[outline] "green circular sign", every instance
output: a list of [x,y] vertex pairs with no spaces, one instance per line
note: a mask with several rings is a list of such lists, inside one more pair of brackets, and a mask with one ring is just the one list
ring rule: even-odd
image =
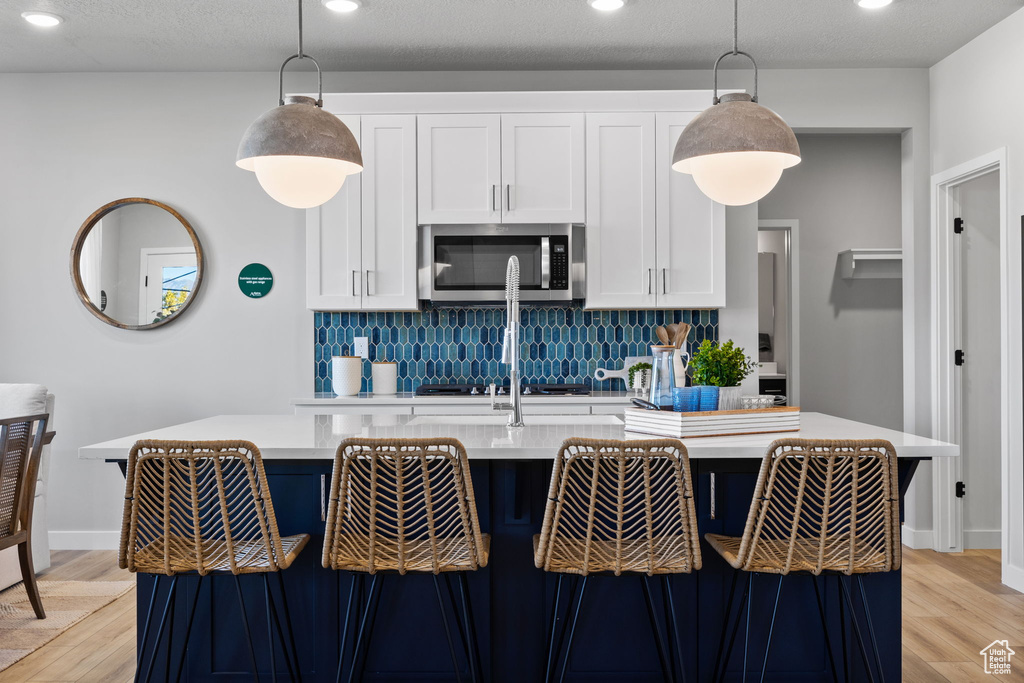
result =
[[238,285],[243,294],[251,298],[261,298],[267,295],[272,288],[274,279],[272,273],[265,265],[258,263],[251,263],[243,268],[240,272],[238,278]]

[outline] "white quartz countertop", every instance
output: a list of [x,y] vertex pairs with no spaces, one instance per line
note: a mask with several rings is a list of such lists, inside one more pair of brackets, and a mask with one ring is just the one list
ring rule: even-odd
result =
[[[565,438],[584,437],[603,439],[646,439],[655,437],[625,432],[622,420],[614,415],[555,415],[527,416],[525,427],[513,431],[506,427],[504,414],[453,416],[391,415],[222,415],[136,434],[80,448],[79,457],[83,459],[111,460],[126,459],[131,446],[139,439],[196,440],[249,440],[258,446],[264,459],[288,460],[332,459],[339,443],[346,438],[356,436],[376,438],[409,438],[454,437],[463,442],[471,459],[527,460],[553,458]],[[792,437],[815,439],[888,439],[901,457],[946,457],[960,455],[958,446],[914,435],[822,414],[805,412],[801,414],[801,431],[790,433],[684,439],[690,458],[761,458],[770,443],[777,438]]]
[[[390,395],[383,395],[363,392],[355,396],[336,396],[332,393],[317,393],[307,396],[290,399],[290,403],[297,406],[338,405],[441,405],[489,405],[489,395],[485,394],[476,396],[454,395],[441,395],[417,396],[411,392],[402,392]],[[522,399],[525,403],[543,404],[628,404],[634,392],[616,391],[593,391],[587,395],[577,395],[559,396],[540,394],[523,394]],[[503,401],[508,401],[507,396],[502,395],[497,398]]]

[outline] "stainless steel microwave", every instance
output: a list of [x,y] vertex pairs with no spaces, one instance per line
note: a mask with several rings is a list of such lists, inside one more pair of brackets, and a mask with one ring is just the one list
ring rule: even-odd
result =
[[571,224],[539,224],[531,225],[420,225],[419,298],[436,302],[477,304],[504,302],[506,265],[510,256],[517,255],[520,265],[520,301],[528,303],[560,302],[565,304],[584,297],[585,271],[584,226]]

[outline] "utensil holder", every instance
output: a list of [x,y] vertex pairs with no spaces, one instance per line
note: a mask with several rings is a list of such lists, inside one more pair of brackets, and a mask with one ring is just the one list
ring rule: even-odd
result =
[[333,392],[338,396],[354,396],[361,392],[363,359],[357,356],[334,356],[331,362],[331,375]]
[[373,362],[371,366],[372,392],[375,395],[393,395],[397,393],[397,363],[393,362],[382,362]]

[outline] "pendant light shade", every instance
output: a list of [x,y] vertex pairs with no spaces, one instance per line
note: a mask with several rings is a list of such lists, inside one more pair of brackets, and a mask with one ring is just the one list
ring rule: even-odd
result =
[[[262,188],[277,202],[293,208],[312,208],[327,202],[339,191],[348,175],[362,172],[363,164],[360,149],[354,135],[340,119],[322,109],[322,75],[317,61],[302,52],[302,0],[298,0],[299,14],[299,34],[298,53],[285,60],[281,67],[279,81],[279,106],[265,113],[246,129],[239,147],[236,166],[254,172]],[[318,99],[304,96],[283,96],[283,77],[285,66],[293,59],[310,59],[318,69]]]
[[677,171],[692,174],[696,183],[704,194],[719,203],[733,206],[749,204],[762,198],[774,188],[785,169],[800,163],[800,149],[794,133],[778,115],[753,101],[746,92],[722,95],[721,101],[703,112],[690,122],[678,139],[673,156],[672,168]]
[[342,186],[346,176],[362,171],[362,160],[359,147],[352,133],[338,117],[322,110],[312,97],[290,96],[284,100],[284,104],[267,112],[249,126],[240,144],[236,165],[246,170],[254,171],[261,186],[276,201],[293,208],[310,208],[321,205],[333,197]]
[[[798,141],[791,128],[774,112],[758,104],[757,83],[757,66],[752,57],[737,48],[738,20],[738,0],[734,1],[734,43],[732,51],[723,54],[715,61],[713,104],[689,123],[681,134],[674,149],[672,169],[693,175],[695,183],[706,196],[721,204],[735,206],[750,204],[766,196],[777,184],[784,170],[798,164],[801,159]],[[721,61],[727,56],[745,56],[754,66],[754,94],[734,93],[718,96],[717,72]]]

